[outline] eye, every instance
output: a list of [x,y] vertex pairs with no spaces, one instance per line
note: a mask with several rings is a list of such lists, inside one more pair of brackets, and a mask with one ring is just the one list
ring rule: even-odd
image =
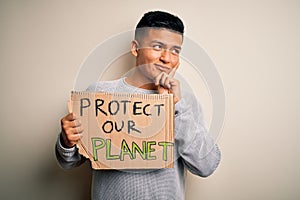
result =
[[162,45],[158,44],[156,44],[152,46],[154,50],[161,50],[162,49]]
[[180,49],[175,48],[170,51],[174,54],[180,54]]

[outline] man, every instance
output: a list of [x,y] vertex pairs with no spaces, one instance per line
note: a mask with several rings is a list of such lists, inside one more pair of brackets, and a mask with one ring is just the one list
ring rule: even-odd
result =
[[[136,66],[132,74],[127,77],[112,81],[98,82],[89,86],[88,91],[139,93],[165,93],[166,91],[173,94],[175,106],[175,133],[174,168],[170,168],[154,170],[129,170],[125,171],[111,170],[93,170],[92,199],[184,199],[184,181],[186,169],[193,173],[202,177],[206,177],[213,173],[220,161],[220,152],[217,146],[207,132],[204,126],[201,108],[196,99],[192,94],[186,92],[182,92],[180,88],[180,82],[173,77],[179,65],[179,56],[183,39],[184,27],[182,21],[177,17],[168,13],[159,11],[146,13],[142,18],[137,25],[135,33],[135,39],[131,44],[131,51],[136,60]],[[72,112],[61,119],[62,131],[57,141],[56,148],[56,152],[57,158],[61,166],[66,169],[76,167],[86,160],[79,154],[75,145],[81,137],[84,129],[76,116]]]

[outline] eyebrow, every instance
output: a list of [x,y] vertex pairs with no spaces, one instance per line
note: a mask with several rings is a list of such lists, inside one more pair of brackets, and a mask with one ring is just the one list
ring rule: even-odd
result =
[[[160,44],[164,46],[166,46],[166,44],[158,40],[154,40],[150,42],[152,43],[150,44],[156,43]],[[171,47],[176,48],[181,50],[182,49],[181,46],[175,45]]]

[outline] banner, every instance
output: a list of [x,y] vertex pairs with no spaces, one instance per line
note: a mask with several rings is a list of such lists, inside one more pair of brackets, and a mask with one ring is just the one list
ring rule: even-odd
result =
[[73,92],[71,94],[71,109],[74,114],[79,117],[84,129],[83,136],[77,145],[79,153],[90,159],[93,169],[145,169],[166,168],[173,167],[174,155],[174,107],[172,94],[140,94],[118,93],[84,92]]

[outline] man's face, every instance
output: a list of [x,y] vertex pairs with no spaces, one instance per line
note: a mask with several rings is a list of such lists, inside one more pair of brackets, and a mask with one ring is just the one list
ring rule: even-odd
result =
[[[169,74],[171,70],[179,65],[179,54],[181,50],[181,47],[183,39],[181,34],[171,31],[167,29],[156,29],[150,28],[138,41],[133,41],[137,43],[136,44],[137,48],[135,56],[136,56],[136,63],[139,74],[144,81],[152,82],[154,78],[163,72]],[[134,48],[134,42],[133,45]]]

